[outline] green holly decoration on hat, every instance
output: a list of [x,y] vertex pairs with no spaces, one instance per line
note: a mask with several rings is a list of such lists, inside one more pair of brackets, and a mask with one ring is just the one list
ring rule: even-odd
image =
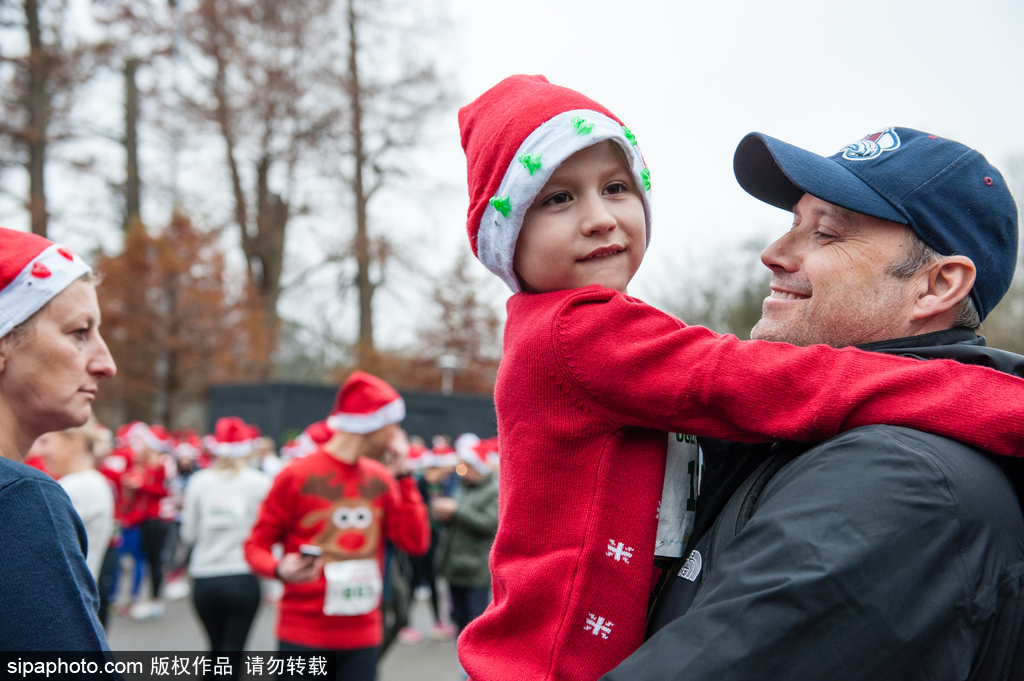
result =
[[589,134],[593,129],[595,124],[587,121],[587,120],[579,116],[573,116],[570,120],[578,135]]
[[541,161],[542,153],[536,153],[534,154],[523,154],[518,157],[519,161],[529,173],[532,176],[535,172],[541,168]]
[[641,176],[645,190],[650,191],[651,187],[650,176],[650,172],[648,168],[644,168],[641,172]]
[[507,195],[506,197],[496,196],[491,198],[489,202],[492,207],[506,218],[508,217],[512,209],[510,199]]
[[623,125],[622,129],[625,136],[632,146],[637,146],[637,141],[634,134],[627,127]]

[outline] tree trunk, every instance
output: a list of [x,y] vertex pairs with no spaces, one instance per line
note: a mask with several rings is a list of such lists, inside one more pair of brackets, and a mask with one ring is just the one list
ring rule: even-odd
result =
[[356,232],[353,246],[357,264],[356,283],[359,305],[359,331],[357,345],[359,364],[366,367],[371,361],[375,352],[373,336],[372,303],[375,286],[370,277],[370,252],[367,221],[367,197],[365,187],[364,169],[367,161],[362,126],[362,94],[357,57],[359,49],[356,27],[357,19],[353,0],[349,0],[347,18],[349,35],[348,86],[351,111],[351,135],[353,147],[354,172],[352,182],[355,211]]
[[279,324],[277,305],[280,294],[280,280],[283,268],[284,235],[289,215],[287,206],[280,196],[269,191],[268,180],[271,158],[265,155],[257,165],[256,229],[254,234],[249,228],[247,200],[236,155],[236,137],[227,92],[227,58],[218,51],[213,55],[217,65],[214,87],[217,120],[224,140],[234,200],[234,216],[240,230],[242,250],[246,258],[247,270],[252,292],[256,297],[251,308],[260,318],[258,353],[255,377],[261,380],[269,380],[272,376],[272,356],[276,347]]
[[138,150],[137,131],[139,104],[136,72],[138,65],[138,60],[131,58],[126,61],[124,69],[125,81],[125,137],[124,142],[126,153],[125,218],[123,228],[126,233],[133,221],[140,219],[141,203],[141,190],[138,166]]
[[24,0],[30,49],[28,60],[28,127],[26,138],[29,155],[28,165],[29,177],[29,198],[28,205],[33,233],[46,237],[48,217],[44,180],[47,146],[47,138],[50,101],[47,85],[50,68],[50,57],[42,45],[38,0]]
[[282,197],[269,189],[268,178],[271,162],[271,157],[264,155],[257,166],[257,234],[247,255],[251,259],[257,259],[260,264],[259,290],[262,306],[263,333],[266,343],[264,380],[271,379],[272,354],[277,345],[280,324],[276,306],[280,297],[286,227],[289,217],[289,207]]

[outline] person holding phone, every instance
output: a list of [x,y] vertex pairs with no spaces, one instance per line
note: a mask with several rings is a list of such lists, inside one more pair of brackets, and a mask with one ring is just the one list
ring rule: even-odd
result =
[[[382,606],[385,540],[411,555],[423,555],[429,546],[430,532],[426,506],[404,462],[409,446],[398,424],[405,416],[404,401],[390,385],[375,376],[356,370],[341,387],[326,425],[331,437],[320,440],[314,452],[287,465],[275,479],[245,547],[246,557],[256,574],[282,579],[286,586],[280,604],[277,631],[280,651],[336,650],[337,678],[349,681],[371,681],[376,678],[376,667],[383,636]],[[284,557],[276,558],[270,549],[277,543],[284,544]]]

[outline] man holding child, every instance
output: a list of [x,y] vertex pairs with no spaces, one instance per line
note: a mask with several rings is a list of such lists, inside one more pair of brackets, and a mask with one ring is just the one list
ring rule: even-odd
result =
[[[669,679],[885,679],[1024,679],[1024,519],[1021,515],[1019,461],[993,456],[950,439],[905,428],[871,426],[848,431],[814,447],[784,442],[740,448],[701,438],[706,465],[693,536],[656,596],[648,628],[649,641],[603,679],[637,681]],[[772,272],[771,293],[751,337],[800,345],[824,344],[927,359],[947,358],[1024,376],[1024,357],[986,347],[976,328],[1009,288],[1017,257],[1017,212],[1002,176],[981,154],[955,142],[906,128],[887,128],[824,158],[762,134],[749,134],[739,145],[733,162],[738,183],[755,198],[793,212],[793,228],[764,250],[761,259]],[[978,392],[976,402],[988,402],[992,395]]]
[[503,455],[499,525],[490,561],[494,599],[484,614],[470,623],[459,640],[459,658],[474,681],[549,679],[589,681],[614,668],[642,643],[656,555],[670,557],[658,543],[680,535],[662,532],[660,513],[669,432],[687,434],[762,443],[782,439],[817,443],[858,427],[885,423],[958,439],[1000,454],[1024,454],[1024,381],[999,372],[946,360],[930,362],[851,349],[740,341],[675,319],[625,293],[650,241],[652,225],[650,206],[651,176],[632,132],[601,104],[538,76],[513,76],[502,81],[460,111],[460,126],[467,159],[470,201],[468,231],[475,255],[512,289],[495,397]]

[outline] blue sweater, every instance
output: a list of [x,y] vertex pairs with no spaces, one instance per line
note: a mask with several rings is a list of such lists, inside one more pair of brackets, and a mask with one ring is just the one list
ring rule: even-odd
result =
[[101,626],[97,618],[97,588],[85,562],[87,541],[84,527],[64,490],[52,479],[31,467],[0,457],[0,651],[96,651],[109,649]]

